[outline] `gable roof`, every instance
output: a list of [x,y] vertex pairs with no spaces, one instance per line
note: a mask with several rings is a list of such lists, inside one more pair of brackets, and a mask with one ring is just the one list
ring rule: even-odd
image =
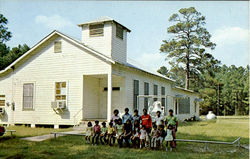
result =
[[84,25],[95,24],[107,22],[113,22],[120,25],[129,32],[131,32],[131,30],[126,27],[113,19],[107,16],[103,16],[103,17],[98,18],[94,20],[89,21],[84,23],[78,24],[79,27]]
[[[28,55],[42,44],[55,35],[58,35],[70,41],[80,47],[101,58],[111,63],[115,64],[119,64],[124,66],[127,67],[146,73],[162,78],[171,82],[176,82],[176,81],[161,74],[155,71],[153,71],[147,68],[144,68],[137,63],[133,62],[130,61],[130,62],[123,63],[116,61],[109,57],[101,53],[79,41],[67,35],[56,30],[54,30],[40,41],[36,44],[28,51],[16,60],[3,70],[0,71],[0,75],[1,74],[7,71],[17,64],[20,61]],[[175,86],[172,88],[176,89],[189,92],[192,93],[197,93],[193,91],[179,87]]]
[[28,55],[42,44],[44,43],[52,37],[52,36],[57,35],[58,35],[70,41],[81,48],[82,48],[99,57],[109,62],[114,63],[116,62],[109,57],[89,47],[71,37],[64,34],[56,30],[54,30],[44,38],[36,44],[28,51],[13,62],[7,67],[4,69],[0,71],[0,75],[1,74],[12,68],[14,66]]
[[171,82],[176,82],[175,80],[167,77],[155,71],[151,70],[148,68],[146,68],[140,65],[139,63],[130,61],[129,60],[128,58],[128,62],[124,63],[115,61],[117,62],[115,63],[118,63],[122,65],[130,68],[135,69],[142,72],[146,73],[162,78]]

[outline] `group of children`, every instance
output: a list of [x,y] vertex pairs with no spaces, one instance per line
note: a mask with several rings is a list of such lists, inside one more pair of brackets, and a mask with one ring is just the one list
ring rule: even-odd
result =
[[110,122],[109,122],[107,127],[105,122],[101,122],[102,128],[99,124],[99,121],[95,121],[95,125],[93,127],[91,122],[88,122],[86,130],[86,138],[85,136],[86,143],[92,143],[92,145],[98,145],[100,140],[102,145],[107,144],[111,146],[115,144],[115,140],[120,147],[126,146],[127,147],[131,147],[130,142],[132,142],[132,146],[135,148],[151,147],[153,149],[163,149],[163,144],[166,140],[166,152],[168,149],[168,143],[170,143],[170,150],[171,152],[174,144],[173,130],[174,126],[169,124],[164,121],[164,117],[160,117],[160,112],[157,112],[158,119],[156,116],[156,121],[152,122],[152,120],[146,109],[143,110],[144,114],[140,117],[137,110],[134,111],[134,117],[128,113],[128,108],[126,108],[125,113],[121,118],[118,116],[119,112],[118,110],[115,110]]

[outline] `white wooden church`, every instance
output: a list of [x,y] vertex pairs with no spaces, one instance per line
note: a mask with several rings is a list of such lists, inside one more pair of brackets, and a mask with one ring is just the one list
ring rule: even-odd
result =
[[129,108],[131,113],[137,108],[142,115],[142,109],[147,108],[151,97],[155,101],[160,101],[167,115],[169,109],[173,109],[175,114],[181,120],[193,116],[199,116],[199,103],[198,94],[192,91],[181,88],[175,86],[175,81],[155,72],[142,68],[127,60],[127,36],[130,31],[127,27],[108,17],[103,17],[96,20],[84,23],[78,25],[82,31],[81,42],[55,30],[41,40],[26,53],[5,69],[0,72],[0,124],[12,125],[17,124],[27,124],[34,128],[37,125],[54,125],[55,128],[65,125],[74,125],[78,123],[82,120],[105,119],[109,120],[114,109],[119,109],[122,113],[125,107]]

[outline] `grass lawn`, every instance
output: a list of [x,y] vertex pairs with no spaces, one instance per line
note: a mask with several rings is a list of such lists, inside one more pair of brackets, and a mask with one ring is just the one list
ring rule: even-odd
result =
[[[66,136],[40,142],[32,142],[19,140],[20,136],[23,136],[21,131],[15,138],[4,137],[0,137],[0,158],[68,158],[85,158],[94,159],[98,158],[107,159],[111,158],[120,159],[125,158],[129,159],[146,158],[152,159],[169,158],[216,158],[237,158],[246,159],[250,156],[248,150],[241,148],[240,149],[235,146],[215,145],[208,144],[208,151],[204,153],[204,144],[194,143],[187,143],[179,142],[176,150],[172,152],[155,151],[143,149],[141,150],[124,148],[120,149],[116,146],[112,147],[106,146],[92,146],[88,144],[84,144],[84,138],[77,136]],[[244,119],[217,119],[217,122],[197,122],[181,123],[177,134],[177,138],[188,139],[217,140],[233,142],[237,137],[242,137],[241,143],[247,145],[249,142],[249,131],[248,118]],[[20,130],[24,132],[28,131],[27,136],[38,134],[39,130],[28,128],[23,128]],[[44,131],[50,132],[55,130],[49,129]],[[42,129],[39,133],[43,134]],[[37,132],[33,134],[31,131]]]
[[[72,128],[62,129],[45,128],[34,128],[22,126],[11,126],[6,128],[8,130],[17,130],[15,131],[17,132],[13,133],[15,138],[16,137],[19,138],[24,137],[37,136],[51,133],[52,132],[57,132],[68,131],[72,130]],[[8,138],[10,137],[10,133],[9,132],[2,138]],[[0,140],[1,142],[1,138],[0,136]]]

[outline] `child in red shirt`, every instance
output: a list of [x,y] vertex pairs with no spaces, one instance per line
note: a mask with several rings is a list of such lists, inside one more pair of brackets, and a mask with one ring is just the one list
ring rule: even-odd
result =
[[97,146],[99,138],[101,130],[99,123],[99,121],[95,121],[95,124],[93,128],[93,135],[94,133],[92,140],[92,145],[94,145],[94,142]]

